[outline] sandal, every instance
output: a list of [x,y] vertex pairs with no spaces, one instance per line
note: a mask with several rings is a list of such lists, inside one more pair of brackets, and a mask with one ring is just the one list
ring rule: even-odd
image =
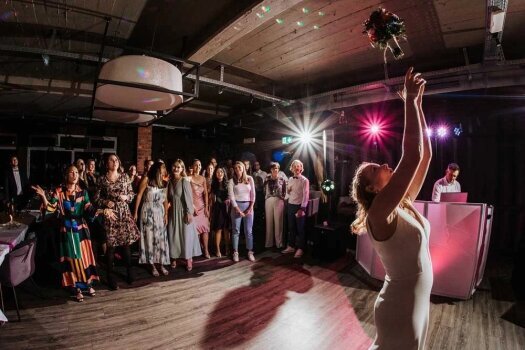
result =
[[154,277],[158,277],[159,275],[159,273],[154,265],[151,265],[151,272]]
[[187,264],[186,269],[189,273],[192,269],[192,259],[188,259],[190,260],[187,260]]
[[84,299],[81,289],[77,288],[76,290],[76,294],[75,297],[77,302],[83,302],[84,300]]
[[160,269],[162,274],[162,275],[166,276],[170,273],[169,272],[162,264]]
[[219,250],[216,254],[217,259],[218,258],[222,258],[222,255],[220,251]]
[[92,297],[94,297],[96,294],[96,292],[94,288],[93,287],[89,287],[88,291],[87,292],[88,295]]

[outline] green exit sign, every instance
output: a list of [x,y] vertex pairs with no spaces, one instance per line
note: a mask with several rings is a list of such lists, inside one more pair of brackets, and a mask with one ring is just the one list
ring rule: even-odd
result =
[[282,137],[282,144],[291,144],[293,140],[292,136],[286,136]]

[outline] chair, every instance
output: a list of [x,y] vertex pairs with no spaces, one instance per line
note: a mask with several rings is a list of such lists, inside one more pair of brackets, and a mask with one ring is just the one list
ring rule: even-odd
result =
[[15,288],[17,286],[32,276],[35,270],[35,262],[34,262],[36,247],[36,240],[32,239],[24,242],[7,255],[0,269],[0,296],[3,310],[4,309],[4,305],[1,287],[2,283],[9,287],[12,287],[19,322],[21,320]]

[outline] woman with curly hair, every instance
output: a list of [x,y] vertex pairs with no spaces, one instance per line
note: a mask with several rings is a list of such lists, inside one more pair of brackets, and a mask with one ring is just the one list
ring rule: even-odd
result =
[[128,284],[134,283],[134,275],[131,266],[131,262],[130,245],[139,239],[140,236],[138,228],[130,211],[129,204],[133,199],[134,195],[131,184],[127,175],[121,171],[121,162],[119,158],[116,154],[109,154],[106,158],[106,166],[107,170],[106,174],[99,177],[98,182],[97,191],[95,195],[95,202],[99,208],[108,209],[112,209],[115,214],[113,218],[106,217],[104,221],[104,228],[106,235],[106,242],[107,246],[106,257],[108,286],[110,290],[114,290],[118,289],[118,285],[114,279],[113,274],[113,265],[115,252],[115,248],[121,246],[124,248],[124,260],[127,271],[127,280]]

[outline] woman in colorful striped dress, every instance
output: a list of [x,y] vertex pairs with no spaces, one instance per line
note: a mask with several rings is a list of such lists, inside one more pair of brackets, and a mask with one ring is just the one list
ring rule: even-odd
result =
[[90,232],[85,218],[91,219],[101,213],[109,217],[114,215],[111,209],[97,211],[91,203],[87,191],[80,188],[79,183],[79,172],[75,165],[71,165],[66,169],[65,178],[65,184],[57,188],[49,200],[44,190],[38,185],[32,187],[41,198],[46,211],[46,216],[57,214],[60,220],[60,262],[62,270],[62,286],[71,290],[79,303],[83,301],[83,290],[89,295],[94,297],[95,293],[92,283],[99,279],[96,268],[95,260],[92,248]]

